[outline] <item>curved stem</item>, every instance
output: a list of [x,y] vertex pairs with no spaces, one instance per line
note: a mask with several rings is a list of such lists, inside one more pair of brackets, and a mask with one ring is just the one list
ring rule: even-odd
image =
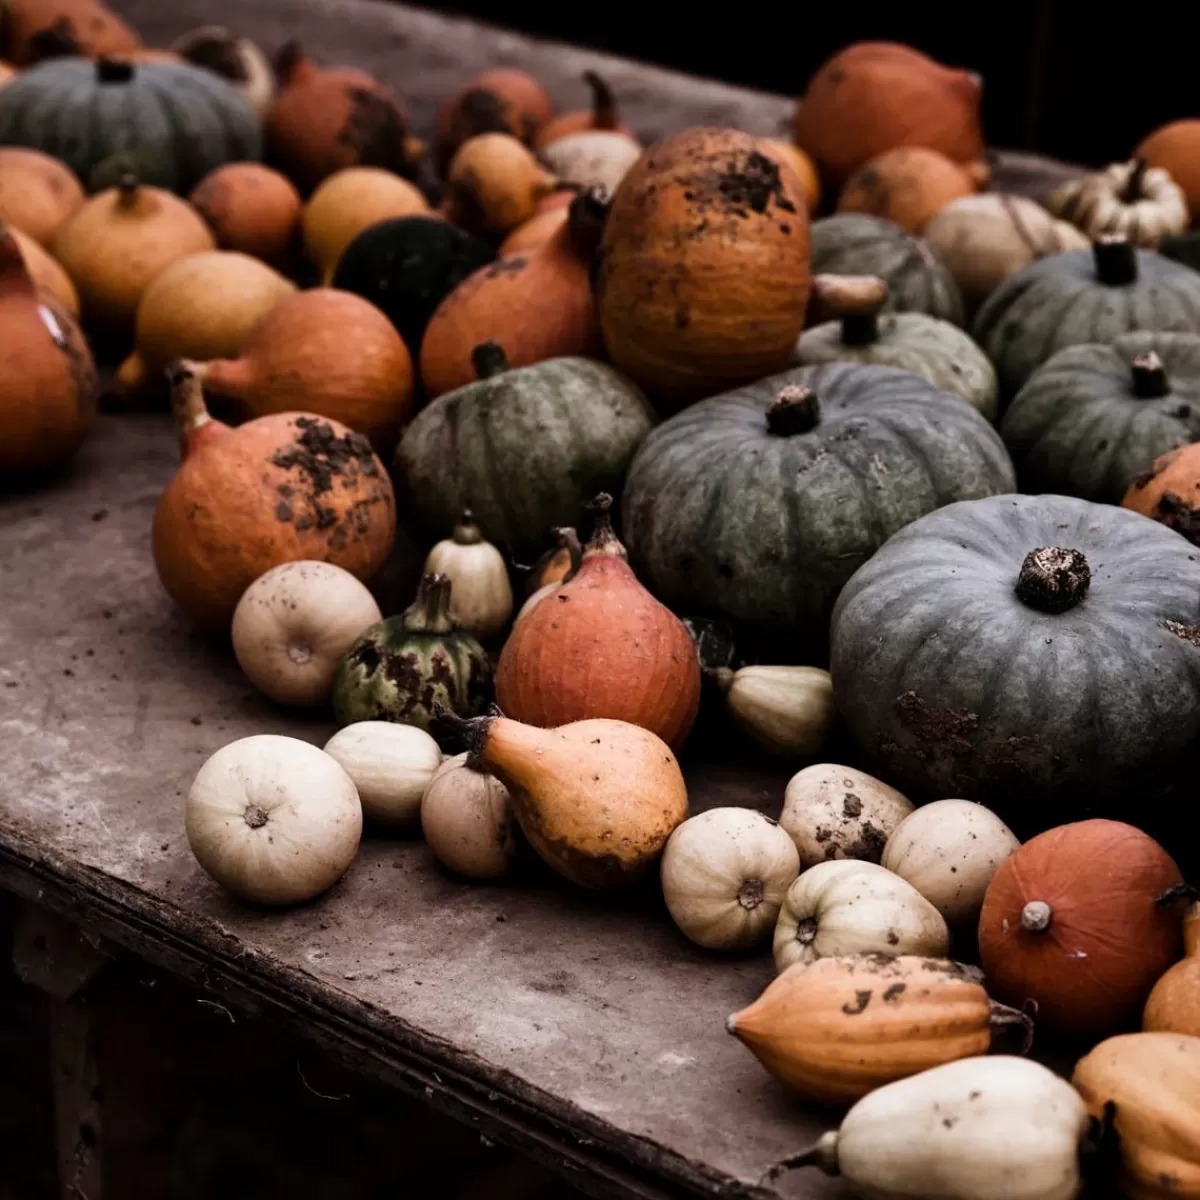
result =
[[205,403],[200,374],[193,363],[176,359],[166,370],[169,385],[172,411],[180,441],[181,455],[186,456],[189,444],[196,433],[213,421]]
[[829,1175],[839,1175],[837,1148],[838,1133],[834,1130],[826,1133],[812,1146],[773,1165],[760,1179],[760,1184],[772,1183],[788,1171],[807,1166],[816,1166]]
[[566,231],[570,244],[579,256],[587,260],[592,258],[602,239],[610,205],[608,196],[602,187],[592,186],[581,189],[572,200],[568,208]]
[[1132,204],[1142,199],[1142,190],[1145,174],[1149,164],[1143,157],[1133,159],[1133,167],[1119,197],[1124,204]]
[[449,614],[451,590],[451,581],[448,576],[440,574],[430,574],[422,577],[415,600],[404,612],[401,619],[404,629],[412,632],[449,633],[455,628]]
[[584,549],[582,557],[584,561],[601,556],[627,559],[625,548],[616,536],[612,526],[610,512],[612,505],[612,497],[607,493],[600,493],[585,505],[586,509],[594,514],[594,526],[592,535]]
[[479,380],[491,378],[509,369],[509,364],[503,347],[498,341],[489,340],[474,347],[471,353],[472,366]]
[[592,126],[597,130],[615,130],[619,124],[617,103],[611,87],[605,79],[595,71],[587,70],[583,74],[582,78],[592,91],[593,96],[592,107]]
[[989,1023],[994,1037],[998,1031],[1017,1028],[1021,1030],[1022,1036],[1019,1054],[1023,1056],[1028,1054],[1033,1045],[1034,1035],[1034,1023],[1029,1014],[1013,1007],[994,1001],[989,1001]]
[[439,702],[435,700],[432,706],[433,716],[435,720],[458,735],[468,750],[468,765],[481,770],[481,757],[491,725],[499,714],[499,709],[494,706],[489,715],[473,718],[462,718]]

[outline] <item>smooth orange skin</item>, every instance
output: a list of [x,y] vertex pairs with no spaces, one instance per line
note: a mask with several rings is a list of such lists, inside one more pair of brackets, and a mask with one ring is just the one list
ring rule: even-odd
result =
[[5,0],[0,56],[19,66],[26,66],[35,60],[33,38],[39,33],[66,22],[67,33],[77,42],[81,54],[88,57],[119,56],[138,49],[142,46],[136,32],[120,17],[98,0]]
[[1168,969],[1155,985],[1144,1008],[1142,1029],[1148,1031],[1165,1031],[1200,1037],[1200,902],[1194,902],[1184,920],[1185,957]]
[[1165,524],[1194,542],[1200,539],[1200,444],[1193,444],[1167,452],[1155,459],[1148,469],[1132,483],[1122,500],[1122,506]]
[[260,163],[226,163],[203,178],[188,198],[211,227],[221,248],[249,254],[273,265],[285,264],[294,249],[302,206],[300,195],[292,183],[280,172]]
[[561,208],[569,208],[576,194],[573,190],[562,189],[553,191],[539,200],[537,204],[537,215]]
[[0,221],[7,222],[31,237],[44,247],[49,247],[59,226],[84,204],[86,194],[72,171],[64,163],[35,149],[11,146],[0,146]]
[[568,205],[563,205],[544,212],[538,213],[521,224],[509,234],[500,247],[499,256],[503,258],[537,249],[551,242],[566,224]]
[[70,277],[57,260],[34,239],[13,226],[7,226],[0,220],[0,236],[7,230],[14,238],[27,268],[36,286],[51,296],[77,321],[80,315],[80,301],[78,292]]
[[1135,150],[1134,157],[1144,158],[1150,166],[1166,169],[1185,194],[1195,227],[1200,221],[1200,119],[1184,119],[1168,123],[1148,135]]
[[965,170],[937,151],[919,148],[896,148],[871,159],[852,175],[838,198],[837,211],[873,215],[890,220],[911,234],[919,234],[927,222],[952,201],[974,193],[977,189],[974,181]]
[[816,212],[820,205],[821,195],[821,187],[820,178],[815,165],[809,155],[793,143],[780,138],[759,138],[759,144],[764,153],[778,162],[789,166],[801,181],[808,204],[810,215]]

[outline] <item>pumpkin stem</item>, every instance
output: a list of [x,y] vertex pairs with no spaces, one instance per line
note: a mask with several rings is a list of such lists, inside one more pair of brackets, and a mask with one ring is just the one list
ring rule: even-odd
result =
[[616,536],[612,526],[610,512],[613,498],[607,493],[600,493],[586,504],[585,508],[594,515],[594,523],[592,535],[583,551],[583,561],[596,557],[611,557],[627,560],[627,554],[623,545]]
[[1138,278],[1138,263],[1135,248],[1123,234],[1104,234],[1093,243],[1093,258],[1097,281],[1106,286],[1124,286],[1134,283]]
[[605,79],[595,71],[585,70],[582,76],[583,81],[592,90],[592,127],[597,130],[613,130],[617,128],[619,120],[616,99],[611,87]]
[[753,911],[764,901],[764,884],[760,878],[751,878],[744,881],[736,896],[737,901],[741,907],[747,911]]
[[126,60],[104,57],[100,57],[95,63],[95,76],[98,83],[105,84],[122,84],[131,82],[136,74],[134,64]]
[[773,1165],[760,1179],[760,1185],[772,1183],[788,1171],[807,1166],[815,1166],[830,1175],[839,1175],[837,1147],[838,1137],[837,1131],[829,1131],[821,1136],[815,1145],[793,1156],[788,1157]]
[[246,823],[250,828],[260,828],[268,823],[269,815],[265,809],[258,805],[249,805],[245,810],[243,816]]
[[491,724],[501,712],[494,704],[486,717],[462,718],[439,702],[435,700],[432,706],[433,717],[436,721],[458,735],[467,748],[469,765],[476,769],[480,769],[480,756],[486,741]]
[[778,391],[766,414],[766,421],[769,432],[775,436],[788,437],[809,432],[818,425],[820,418],[820,408],[818,398],[812,390],[802,385],[786,385]]
[[569,204],[566,231],[571,245],[582,258],[591,258],[599,245],[603,234],[609,208],[609,199],[603,187],[595,186],[582,189]]
[[1126,204],[1133,204],[1143,198],[1142,191],[1145,174],[1149,164],[1145,158],[1139,157],[1133,160],[1129,176],[1120,194],[1120,200]]
[[814,941],[818,931],[818,924],[815,918],[807,917],[798,922],[794,939],[801,945],[809,945]]
[[494,340],[490,340],[477,345],[471,352],[472,365],[479,380],[491,378],[509,369],[506,353],[500,343]]
[[449,612],[452,583],[448,575],[430,574],[422,577],[415,600],[402,614],[402,623],[405,630],[412,632],[447,633],[455,628]]
[[463,512],[459,522],[454,528],[452,536],[454,542],[459,545],[476,545],[482,543],[482,534],[474,520],[472,510],[466,507]]
[[1170,391],[1170,382],[1161,359],[1154,351],[1136,355],[1132,363],[1132,382],[1134,395],[1138,398],[1152,399],[1166,396]]
[[278,52],[275,59],[274,66],[275,73],[281,85],[286,85],[291,82],[291,76],[306,57],[301,44],[298,40],[293,39],[284,44]]
[[1115,1125],[1117,1109],[1115,1102],[1109,1100],[1104,1103],[1101,1117],[1089,1116],[1089,1126],[1079,1149],[1080,1172],[1086,1183],[1099,1185],[1098,1195],[1107,1195],[1112,1186],[1112,1181],[1120,1176],[1123,1167],[1120,1140]]
[[1156,899],[1157,907],[1166,908],[1182,900],[1193,901],[1200,899],[1200,889],[1185,882],[1169,888]]
[[888,288],[884,279],[870,275],[849,275],[819,274],[813,278],[809,324],[835,320],[842,321],[842,342],[853,347],[869,345],[878,340],[878,316],[887,300]]
[[722,693],[727,693],[731,688],[735,678],[736,672],[728,667],[706,667],[702,668],[704,674],[711,678]]
[[1085,599],[1091,581],[1090,567],[1084,555],[1079,550],[1056,547],[1042,547],[1030,551],[1024,559],[1015,588],[1018,598],[1029,607],[1047,614],[1060,614],[1073,608]]
[[138,176],[131,172],[124,172],[117,183],[118,203],[121,207],[130,207],[137,199],[141,185]]
[[1026,903],[1022,910],[1021,917],[1021,926],[1027,932],[1040,934],[1045,932],[1050,928],[1053,918],[1053,911],[1050,905],[1044,901],[1037,900]]
[[1028,1054],[1032,1046],[1034,1038],[1034,1023],[1029,1013],[995,1001],[989,1001],[989,1023],[994,1037],[1001,1030],[1016,1028],[1021,1030],[1021,1043],[1018,1053],[1023,1056]]
[[199,431],[214,422],[205,404],[200,376],[192,363],[176,359],[166,370],[169,385],[172,410],[180,442],[182,455],[186,456],[189,444]]

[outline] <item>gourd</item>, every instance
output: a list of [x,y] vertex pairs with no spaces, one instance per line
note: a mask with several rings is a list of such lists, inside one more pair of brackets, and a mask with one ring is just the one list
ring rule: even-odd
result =
[[1061,1033],[1091,1038],[1117,1032],[1139,1015],[1155,982],[1179,956],[1181,941],[1180,870],[1164,849],[1140,830],[1121,822],[1094,819],[1056,827],[1026,842],[1001,864],[986,891],[979,923],[979,946],[982,965],[994,994],[1017,1003],[1036,1000],[1039,1024]]
[[594,70],[585,70],[580,77],[592,92],[592,103],[589,109],[568,111],[551,117],[540,124],[532,141],[533,148],[541,153],[560,140],[583,133],[598,131],[617,134],[632,142],[636,140],[632,131],[620,121],[616,97],[609,83]]
[[1190,638],[1200,586],[1200,566],[1187,542],[1131,513],[1067,497],[1010,495],[957,504],[923,518],[896,535],[846,586],[833,615],[831,668],[839,711],[853,737],[879,771],[911,795],[969,797],[987,805],[1022,838],[1081,812],[1119,816],[1134,802],[1139,824],[1164,826],[1167,838],[1180,836],[1158,799],[1191,775],[1200,720],[1200,680],[1196,673],[1197,645]]
[[774,647],[796,644],[819,655],[827,639],[829,616],[842,585],[892,534],[931,509],[959,500],[1014,490],[1012,467],[997,434],[971,406],[906,371],[880,366],[834,363],[793,369],[702,402],[668,420],[648,435],[630,466],[623,499],[624,528],[634,567],[654,593],[671,607],[725,616]]
[[832,956],[881,954],[944,957],[949,950],[949,929],[939,911],[906,881],[875,863],[845,859],[819,863],[805,870],[786,892],[774,934],[773,951],[776,969],[781,972],[796,963],[809,963]]
[[654,732],[675,750],[685,741],[698,712],[700,700],[700,668],[689,634],[678,618],[642,587],[628,564],[624,547],[614,534],[608,515],[611,497],[602,492],[591,505],[596,515],[594,534],[583,549],[581,565],[575,575],[515,626],[501,653],[496,674],[496,698],[503,712],[527,724],[553,728],[592,718],[606,718],[632,723]]
[[152,544],[156,568],[163,587],[179,607],[201,628],[225,631],[245,589],[271,567],[293,560],[323,560],[344,568],[361,580],[369,579],[388,558],[395,536],[395,503],[388,474],[365,438],[337,423],[304,413],[280,413],[256,419],[234,429],[211,418],[205,406],[198,376],[189,364],[177,363],[170,368],[173,407],[184,461],[160,498],[154,516]]
[[1149,1031],[1164,1031],[1200,1037],[1200,901],[1193,901],[1184,919],[1183,930],[1185,957],[1167,970],[1154,985],[1143,1011],[1142,1029]]
[[[514,621],[519,621],[529,614],[539,603],[557,590],[577,573],[582,560],[582,548],[574,527],[558,527],[553,532],[556,539],[556,548],[548,552],[531,571],[527,587],[527,596]],[[534,587],[540,580],[545,580],[540,586]]]
[[250,39],[235,35],[221,25],[207,25],[190,31],[175,39],[169,49],[193,65],[213,72],[243,93],[260,119],[266,116],[274,99],[276,88],[274,72],[264,52]]
[[1200,543],[1200,452],[1194,444],[1170,451],[1156,459],[1133,480],[1122,501],[1122,506],[1155,520],[1175,531],[1194,544]]
[[302,202],[293,184],[278,171],[259,163],[231,163],[217,168],[202,179],[188,198],[210,227],[220,247],[254,256],[274,265],[286,264],[291,257],[300,219]]
[[838,197],[837,211],[872,215],[890,220],[910,234],[919,234],[927,223],[946,205],[977,190],[977,181],[964,169],[938,151],[919,146],[893,148],[871,158],[854,172],[846,182]]
[[991,1001],[972,969],[944,959],[907,955],[870,954],[825,958],[791,966],[770,983],[756,1002],[727,1019],[727,1030],[739,1038],[773,1076],[808,1100],[843,1108],[882,1086],[955,1060],[986,1054],[995,1033],[1015,1025],[1023,1029],[1028,1043],[1032,1023],[1026,1017]]
[[635,725],[607,719],[590,719],[546,730],[495,715],[464,721],[447,713],[445,722],[460,733],[468,749],[468,762],[490,771],[508,788],[518,822],[530,845],[556,872],[582,887],[601,890],[623,888],[653,867],[672,832],[687,817],[687,791],[679,765],[667,745],[654,734]]
[[472,353],[478,381],[440,397],[424,409],[405,430],[395,457],[395,474],[413,529],[430,540],[447,535],[468,506],[484,536],[514,558],[534,554],[541,548],[548,529],[573,524],[585,502],[600,491],[618,493],[635,450],[650,431],[655,418],[640,390],[610,366],[580,358],[555,358],[528,367],[510,369],[501,347],[487,342]]
[[1021,845],[1009,829],[991,810],[968,800],[948,799],[925,804],[905,817],[889,836],[880,864],[910,884],[941,913],[949,926],[958,931],[976,928],[987,889],[998,868]]
[[1142,1032],[1113,1037],[1103,1042],[1078,1062],[1071,1080],[1095,1120],[1110,1120],[1119,1141],[1121,1164],[1120,1177],[1112,1181],[1132,1200],[1190,1200],[1200,1194],[1200,1038],[1165,1032]]
[[527,144],[532,144],[538,130],[550,120],[554,111],[552,102],[544,87],[527,72],[512,68],[491,68],[477,75],[462,88],[444,101],[438,113],[435,158],[438,171],[444,175],[458,148],[468,139],[480,134],[497,132],[509,134]]
[[838,52],[818,68],[797,105],[794,126],[797,143],[814,158],[824,178],[837,187],[861,165],[882,152],[903,146],[920,146],[939,151],[956,163],[970,163],[984,157],[979,110],[983,80],[974,73],[948,68],[908,46],[889,42],[858,42]]
[[537,213],[508,234],[500,245],[498,254],[501,259],[507,258],[538,249],[554,239],[566,223],[568,216],[568,207],[561,207],[549,211]]
[[224,887],[244,899],[272,907],[306,902],[330,889],[344,873],[357,853],[362,827],[362,810],[353,780],[333,758],[316,747],[299,739],[267,734],[242,738],[223,747],[206,760],[191,785],[186,802],[185,825],[189,845],[202,868]]
[[320,560],[285,562],[264,572],[243,592],[232,617],[231,638],[238,663],[253,686],[276,703],[303,708],[328,704],[336,672],[345,653],[364,630],[383,619],[377,604],[365,585],[343,568]]
[[815,275],[872,275],[883,279],[888,290],[883,312],[923,312],[961,326],[965,320],[963,298],[952,274],[925,240],[908,235],[892,222],[876,217],[857,214],[837,214],[812,223],[812,270]]
[[39,291],[46,293],[64,309],[73,319],[78,320],[80,312],[80,302],[77,289],[61,265],[40,244],[17,228],[0,221],[0,236],[7,234],[13,238],[32,280]]
[[4,25],[0,31],[0,53],[15,64],[24,66],[37,61],[49,52],[60,55],[64,52],[94,57],[130,52],[140,47],[137,33],[119,16],[99,0],[4,0]]
[[[132,169],[145,183],[186,194],[210,171],[225,162],[258,159],[261,155],[260,125],[252,106],[237,90],[212,73],[186,64],[110,59],[55,58],[27,70],[0,93],[0,143],[33,147],[63,161],[92,192],[111,186]],[[40,114],[52,109],[55,120],[45,121]]]
[[1062,348],[1030,375],[1005,414],[1000,430],[1016,467],[1023,490],[1075,496],[1118,505],[1131,485],[1157,456],[1200,439],[1200,337],[1192,333],[1136,333],[1122,334],[1105,345],[1078,345]]
[[513,612],[513,599],[506,562],[496,547],[485,541],[468,508],[454,529],[451,537],[436,544],[426,557],[423,574],[444,574],[451,582],[451,616],[455,624],[485,641],[502,632]]
[[780,823],[793,839],[799,852],[802,872],[823,861],[849,859],[879,863],[889,838],[902,821],[913,812],[913,806],[899,791],[855,768],[834,764],[815,764],[795,774],[786,786]]
[[819,754],[826,744],[835,717],[831,678],[828,672],[816,667],[752,665],[734,671],[727,667],[713,669],[711,673],[724,696],[726,708],[736,723],[760,746],[771,754],[785,758],[804,758]]
[[729,807],[712,809],[685,820],[670,836],[661,860],[661,879],[664,898],[673,921],[690,940],[707,949],[727,951],[752,949],[771,934],[787,889],[798,873],[798,854],[789,836],[771,819],[752,809]]
[[510,135],[496,132],[479,134],[466,140],[455,153],[448,170],[445,197],[440,210],[455,224],[479,235],[504,235],[534,215],[538,201],[559,187],[559,181],[553,173],[545,168],[522,142]]
[[609,195],[613,194],[642,154],[640,143],[623,133],[595,130],[580,132],[559,138],[541,151],[541,156],[560,186],[567,185],[585,188],[600,187]]
[[1043,258],[1009,277],[995,290],[974,318],[973,335],[995,364],[1004,397],[1012,397],[1038,366],[1067,345],[1108,343],[1121,334],[1135,330],[1193,332],[1200,328],[1200,278],[1192,270],[1147,250],[1137,249],[1118,235],[1106,235],[1089,250],[1073,251]]
[[1183,233],[1190,224],[1189,206],[1183,191],[1165,170],[1152,167],[1142,158],[1130,162],[1113,164],[1101,172],[1062,184],[1049,198],[1048,208],[1054,215],[1072,222],[1093,239],[1106,234],[1123,234],[1132,244],[1153,249],[1165,238]]
[[472,635],[456,627],[450,614],[452,584],[446,576],[428,575],[422,577],[415,600],[404,612],[367,629],[344,655],[333,684],[333,710],[339,726],[367,720],[390,720],[430,730],[437,704],[442,704],[468,717],[483,712],[491,698],[492,666],[486,652]]
[[512,870],[517,854],[517,828],[508,790],[497,778],[469,764],[469,754],[463,753],[443,762],[428,783],[422,796],[420,812],[422,832],[433,856],[445,867],[468,878],[486,880],[503,878]]
[[817,275],[813,282],[814,306],[818,300],[830,319],[807,329],[797,341],[794,358],[799,365],[815,365],[826,362],[845,361],[894,367],[915,373],[939,389],[959,395],[989,420],[995,420],[998,402],[998,384],[992,363],[967,334],[950,322],[918,312],[886,314],[887,285],[875,276],[852,277]]
[[414,726],[396,724],[386,721],[362,721],[341,728],[325,745],[324,751],[341,764],[356,786],[365,820],[381,826],[398,827],[411,825],[419,819],[423,793],[442,764],[442,754],[436,742],[429,734]]
[[1165,170],[1183,191],[1191,214],[1200,214],[1200,149],[1200,120],[1184,119],[1170,122],[1153,131],[1137,146],[1133,157],[1146,161],[1150,167]]
[[45,247],[49,247],[59,226],[83,204],[85,197],[79,181],[66,165],[38,150],[15,146],[0,146],[0,222],[11,224]]
[[809,288],[809,247],[807,202],[799,178],[762,152],[754,138],[739,131],[698,127],[663,139],[648,149],[619,185],[609,210],[598,262],[596,293],[605,346],[613,363],[654,395],[656,403],[679,405],[785,368],[803,323]]
[[780,138],[763,137],[758,139],[758,143],[763,152],[781,164],[789,166],[801,181],[807,201],[810,215],[819,209],[822,194],[820,180],[815,165],[809,155],[791,141]]

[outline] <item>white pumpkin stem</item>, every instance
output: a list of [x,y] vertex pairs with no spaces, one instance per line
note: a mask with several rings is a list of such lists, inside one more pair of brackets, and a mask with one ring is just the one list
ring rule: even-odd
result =
[[1042,934],[1050,928],[1053,918],[1053,911],[1050,905],[1044,901],[1036,900],[1026,903],[1022,910],[1021,919],[1021,927],[1028,932]]

